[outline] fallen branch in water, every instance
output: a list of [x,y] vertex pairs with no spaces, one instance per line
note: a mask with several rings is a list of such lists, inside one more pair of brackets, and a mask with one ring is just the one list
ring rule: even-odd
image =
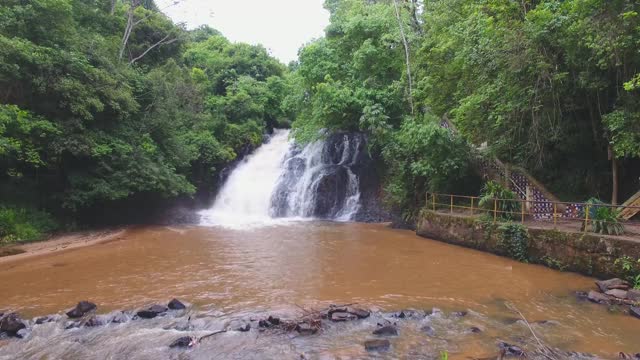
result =
[[220,330],[203,336],[197,339],[197,343],[199,343],[203,340],[205,339],[221,333],[226,333],[227,331],[225,328],[224,330]]
[[523,314],[519,310],[516,306],[510,303],[505,303],[506,307],[515,312],[519,315],[521,319],[526,325],[534,338],[538,344],[537,349],[540,354],[550,360],[558,360],[553,351],[550,347],[543,344],[543,343],[537,335],[531,325]]

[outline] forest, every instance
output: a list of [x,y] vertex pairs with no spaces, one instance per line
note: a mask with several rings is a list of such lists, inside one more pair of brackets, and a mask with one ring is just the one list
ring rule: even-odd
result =
[[0,237],[3,242],[34,240],[55,229],[73,229],[123,213],[123,209],[148,209],[213,193],[222,169],[260,145],[273,128],[291,127],[298,143],[313,141],[329,131],[362,131],[369,136],[369,150],[383,178],[382,196],[389,207],[412,215],[422,204],[425,191],[472,193],[480,186],[473,170],[473,159],[478,153],[526,168],[563,200],[585,200],[593,196],[616,204],[637,191],[640,168],[640,3],[624,0],[326,0],[331,19],[324,36],[301,47],[298,60],[286,65],[274,59],[264,47],[231,42],[213,28],[188,29],[172,22],[152,0],[5,0],[0,7]]

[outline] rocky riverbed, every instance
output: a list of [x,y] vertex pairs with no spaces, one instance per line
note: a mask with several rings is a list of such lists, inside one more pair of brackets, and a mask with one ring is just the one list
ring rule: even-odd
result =
[[[128,359],[167,358],[269,358],[290,359],[387,358],[434,359],[444,357],[482,359],[524,358],[537,359],[599,359],[596,355],[572,351],[568,348],[553,347],[545,344],[539,335],[552,331],[562,325],[553,320],[542,320],[530,322],[515,308],[512,317],[488,319],[481,314],[468,310],[455,311],[447,313],[437,308],[426,310],[411,309],[387,312],[364,308],[355,304],[333,305],[320,309],[306,309],[301,307],[295,313],[283,314],[253,313],[231,316],[222,313],[200,312],[184,301],[173,299],[165,304],[153,304],[133,310],[121,310],[100,314],[98,306],[90,301],[81,301],[63,313],[26,319],[14,312],[2,312],[0,319],[0,359],[37,358],[44,354],[69,358],[85,358],[89,353],[94,358],[108,358],[110,353],[125,351]],[[495,330],[491,326],[510,327],[521,330],[506,338],[493,337]],[[493,351],[468,349],[463,344],[478,341],[493,343]],[[622,353],[611,354],[611,358],[640,359],[640,354]],[[616,281],[599,283],[606,292],[623,283]],[[325,343],[333,339],[343,350],[328,349]],[[96,347],[103,347],[104,352],[94,353]],[[314,340],[323,338],[323,343],[314,345]],[[132,335],[129,339],[121,337],[128,332]],[[232,349],[225,344],[236,344]]]
[[627,313],[632,316],[640,319],[640,289],[631,288],[631,284],[623,280],[616,278],[606,280],[596,281],[597,290],[591,290],[587,292],[577,292],[579,298],[586,299],[594,303],[609,306],[612,311],[619,311]]

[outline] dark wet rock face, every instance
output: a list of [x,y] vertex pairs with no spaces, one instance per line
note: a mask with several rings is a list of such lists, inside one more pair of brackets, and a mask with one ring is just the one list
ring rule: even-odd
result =
[[640,307],[632,306],[631,306],[629,310],[630,315],[634,316],[635,317],[640,319]]
[[186,306],[180,301],[174,298],[168,304],[168,308],[172,310],[181,310],[186,309]]
[[0,319],[0,332],[4,332],[10,336],[22,337],[18,334],[20,330],[27,328],[25,322],[21,319],[17,313],[8,313],[10,314],[3,315]]
[[345,311],[346,312],[340,311],[335,311],[337,312],[332,312],[329,317],[331,321],[337,322],[341,322],[354,320],[358,318],[357,315],[352,314]]
[[396,336],[398,335],[398,331],[396,327],[392,325],[387,325],[379,328],[373,331],[374,336],[375,335],[386,336]]
[[366,350],[369,351],[388,351],[391,345],[389,341],[387,340],[381,339],[377,339],[375,340],[370,340],[366,341],[364,345]]
[[96,310],[97,306],[93,303],[88,301],[82,301],[77,304],[75,308],[66,313],[66,315],[70,318],[80,318],[92,311]]
[[303,148],[294,145],[287,154],[284,166],[285,170],[278,183],[271,200],[272,204],[271,215],[275,217],[286,217],[297,216],[330,219],[340,218],[361,221],[383,221],[387,217],[378,204],[379,179],[376,178],[372,160],[366,149],[366,136],[361,133],[336,133],[328,136],[322,142],[310,144]]
[[137,316],[144,319],[149,319],[154,318],[165,313],[168,309],[167,307],[160,305],[154,305],[148,308],[137,312]]
[[193,346],[195,342],[193,338],[187,336],[185,337],[181,337],[172,342],[169,346],[171,348],[185,348]]

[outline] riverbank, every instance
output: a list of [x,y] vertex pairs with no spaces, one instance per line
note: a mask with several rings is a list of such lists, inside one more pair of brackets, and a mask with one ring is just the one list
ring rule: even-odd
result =
[[0,264],[42,256],[55,253],[104,243],[123,239],[127,233],[128,227],[119,227],[110,229],[78,232],[62,234],[47,240],[22,244],[0,247]]
[[[614,277],[627,278],[633,271],[636,259],[640,259],[640,240],[636,237],[613,236],[544,227],[530,227],[526,225],[485,220],[479,216],[471,216],[433,211],[424,209],[418,219],[416,233],[420,236],[513,258],[521,261],[539,264],[558,270],[575,272],[604,279]],[[624,259],[630,259],[631,270],[625,269],[620,262]]]

